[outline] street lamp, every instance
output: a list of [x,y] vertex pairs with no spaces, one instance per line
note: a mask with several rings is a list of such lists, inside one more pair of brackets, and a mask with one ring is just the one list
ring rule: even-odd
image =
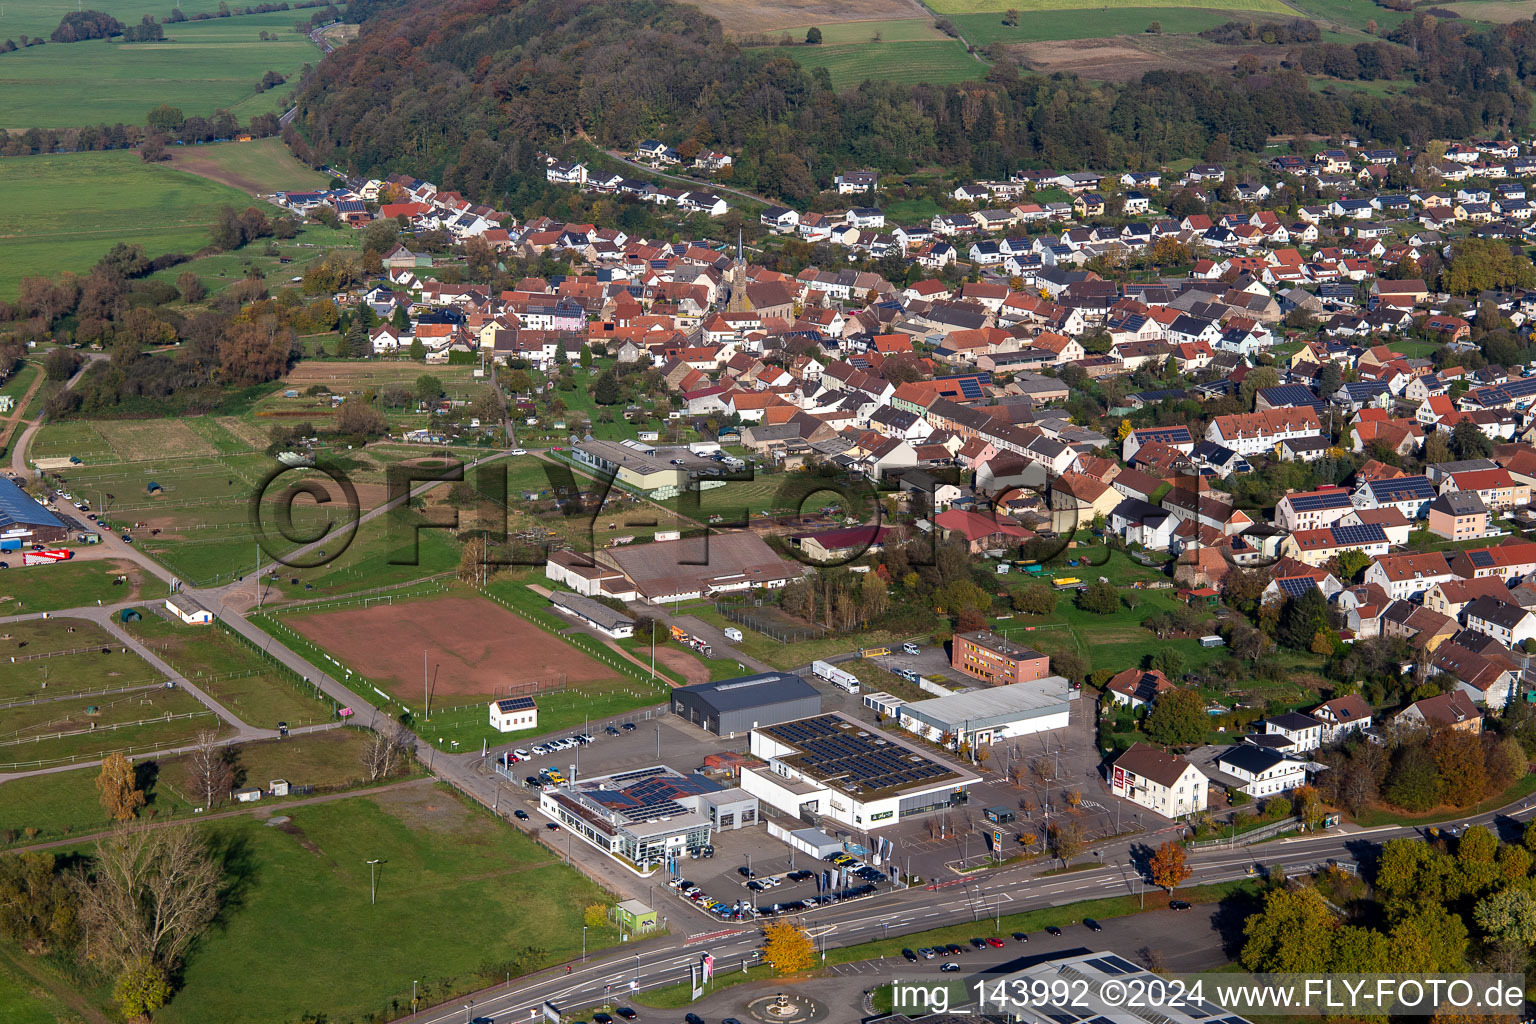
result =
[[417,992],[418,980],[413,980],[412,1009],[413,1015],[416,1011],[417,999]]
[[473,1004],[472,1000],[465,1004],[464,1008],[466,1013],[465,1020],[466,1024],[469,1024],[471,1009]]
[[582,961],[586,963],[587,956],[586,947],[588,926],[584,924],[583,927],[583,936],[582,943],[583,941]]
[[381,863],[381,859],[371,859],[366,862],[370,867],[370,905],[376,904],[376,895],[375,866]]

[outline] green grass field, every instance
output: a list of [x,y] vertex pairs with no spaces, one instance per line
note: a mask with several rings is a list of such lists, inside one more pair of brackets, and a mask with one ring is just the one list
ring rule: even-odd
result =
[[960,42],[948,39],[941,41],[903,41],[834,45],[779,47],[776,52],[797,62],[807,69],[827,68],[834,86],[839,89],[853,86],[870,79],[914,83],[948,84],[981,79],[986,75],[987,65],[970,56]]
[[[1026,17],[1036,11],[1080,10],[1084,19],[1092,23],[1111,8],[1191,8],[1271,12],[1279,14],[1294,14],[1294,9],[1277,0],[1220,0],[1219,4],[1193,0],[1118,0],[1112,5],[1108,3],[1086,3],[1082,0],[936,0],[928,5],[941,14],[969,14],[987,11],[1003,12],[1009,9],[1017,9]],[[1349,3],[1354,0],[1332,0],[1332,2]],[[1358,4],[1362,9],[1368,6],[1362,2]]]
[[[210,229],[219,208],[227,203],[242,208],[252,201],[238,190],[163,167],[144,164],[135,152],[117,151],[4,159],[0,175],[6,180],[8,200],[0,214],[0,245],[6,256],[0,263],[0,298],[15,298],[20,278],[32,275],[55,276],[64,269],[84,273],[120,240],[142,245],[151,257],[174,251],[192,252],[209,244]],[[59,202],[61,194],[71,197],[67,203]],[[0,83],[0,96],[8,90]]]
[[61,1001],[53,996],[30,976],[27,969],[37,969],[35,962],[29,962],[31,958],[7,945],[0,948],[0,1024],[61,1024],[79,1019]]
[[[322,791],[366,785],[361,762],[367,734],[360,729],[342,728],[238,745],[235,755],[238,782],[264,788],[274,779],[285,779],[295,786],[313,786]],[[20,778],[0,785],[0,832],[14,833],[16,844],[51,840],[108,828],[112,824],[100,805],[95,769],[86,769]],[[154,761],[135,761],[148,800],[141,815],[163,820],[188,816],[196,804],[185,785],[185,757],[175,756]],[[303,797],[263,798],[263,806]],[[24,833],[29,828],[38,829],[35,837],[29,840]]]
[[151,648],[155,653],[245,722],[261,728],[273,728],[282,720],[293,726],[333,721],[332,705],[318,700],[292,684],[277,666],[263,658],[258,651],[217,624],[210,626],[193,626],[152,615],[125,628]]
[[215,253],[155,273],[150,277],[174,284],[180,275],[189,271],[196,274],[210,297],[229,285],[243,279],[251,266],[260,269],[272,290],[287,286],[291,278],[301,276],[309,266],[322,260],[334,251],[355,248],[358,243],[358,235],[347,228],[330,229],[318,224],[305,223],[294,240],[274,243],[278,255],[266,255],[267,245],[249,246],[236,251]]
[[243,142],[217,143],[192,147],[174,147],[170,148],[171,166],[255,193],[268,194],[280,191],[295,191],[328,187],[331,179],[299,162],[278,137]]
[[932,200],[925,197],[918,199],[900,200],[884,205],[888,223],[898,223],[904,225],[925,225],[936,215],[944,212],[942,208]]
[[[0,615],[18,614],[25,611],[47,611],[86,606],[98,602],[109,604],[138,599],[143,593],[144,573],[131,563],[117,560],[82,560],[50,565],[23,566],[13,559],[11,569],[0,575]],[[113,584],[118,575],[127,576],[126,584]],[[163,593],[157,582],[155,593]]]
[[[161,682],[165,678],[134,653],[124,654],[118,641],[100,627],[86,621],[55,619],[16,622],[0,627],[0,702],[11,702],[72,694],[81,694]],[[50,708],[48,703],[9,709],[0,718],[0,733],[8,733],[23,726],[38,709]]]
[[996,42],[1017,43],[1143,34],[1152,21],[1160,23],[1164,35],[1197,33],[1243,16],[1242,12],[1210,10],[1195,7],[1147,7],[1127,5],[1108,9],[1095,9],[1090,14],[1082,10],[1038,9],[1021,10],[1020,25],[1004,26],[1001,10],[955,16],[953,20],[968,41],[979,47]]
[[[290,87],[285,85],[258,94],[255,83],[270,69],[292,79],[304,63],[316,61],[321,55],[307,37],[292,30],[298,15],[291,11],[167,25],[164,42],[134,43],[100,40],[30,47],[6,54],[0,64],[0,125],[12,129],[65,127],[101,123],[143,124],[147,111],[166,102],[190,115],[209,115],[226,108],[243,121],[257,114],[281,110]],[[275,40],[259,40],[262,31],[277,35]]]
[[1320,22],[1320,27],[1335,25],[1355,31],[1363,31],[1367,23],[1373,20],[1378,24],[1378,33],[1384,35],[1410,17],[1410,13],[1391,10],[1365,0],[1296,0],[1295,7]]
[[[514,974],[572,957],[581,951],[583,907],[607,900],[597,887],[525,836],[441,789],[423,788],[292,808],[291,822],[275,829],[245,817],[210,823],[207,831],[225,848],[238,851],[242,899],[221,927],[211,930],[187,963],[184,987],[156,1019],[169,1024],[288,1022],[308,1012],[325,1012],[333,1020],[350,1020],[389,1007],[392,999],[408,1005],[413,980],[421,981],[428,1004],[504,976],[499,965],[534,949]],[[588,932],[588,949],[599,949],[618,940],[605,926]],[[369,859],[381,859],[376,905],[369,905]],[[495,976],[477,980],[473,972],[489,964]],[[451,928],[421,927],[423,921],[454,922]]]
[[[0,20],[0,35],[17,39],[21,33],[36,37],[48,38],[65,14],[78,10],[79,4],[70,7],[70,0],[26,0],[20,3],[8,4]],[[125,25],[137,24],[146,13],[163,21],[177,5],[189,16],[199,13],[215,13],[220,0],[93,0],[93,9],[112,15]],[[290,23],[299,19],[292,16]]]
[[[874,42],[925,41],[941,41],[949,39],[927,19],[898,19],[854,21],[820,25],[823,46],[832,46]],[[810,25],[777,30],[766,34],[777,40],[786,35],[797,42],[804,40]]]

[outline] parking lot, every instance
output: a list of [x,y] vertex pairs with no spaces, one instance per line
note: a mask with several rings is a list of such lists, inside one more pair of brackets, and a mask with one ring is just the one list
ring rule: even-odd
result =
[[[873,847],[873,836],[889,838],[896,848],[893,864],[880,867],[927,879],[954,877],[958,870],[1044,848],[1050,823],[1071,820],[1088,841],[1142,829],[1141,808],[1110,798],[1098,772],[1099,759],[1093,743],[1092,702],[1073,700],[1068,728],[1011,740],[993,748],[985,761],[966,765],[983,776],[970,790],[968,802],[948,810],[909,819],[871,833],[824,820],[823,828],[857,857]],[[551,767],[569,779],[611,774],[661,764],[686,772],[699,771],[709,753],[748,751],[748,736],[718,737],[657,708],[649,719],[636,717],[632,731],[621,728],[622,719],[587,726],[592,742],[536,757],[513,768],[519,780]],[[710,898],[724,902],[748,901],[761,908],[817,896],[814,879],[791,881],[783,876],[808,867],[808,857],[771,838],[761,826],[715,834],[713,858],[682,861],[681,875]],[[874,713],[861,705],[861,697],[848,694],[819,679],[807,678],[823,695],[823,707],[874,725]],[[934,675],[948,663],[942,647],[928,646],[917,657],[894,654],[879,659]],[[1005,825],[1003,849],[991,850],[992,827],[983,810],[994,805],[1010,809],[1017,819]],[[748,889],[738,870],[749,865],[759,879],[780,878],[779,884],[759,892]],[[535,791],[516,786],[518,801],[540,822]],[[571,855],[602,857],[598,852],[577,843]],[[1156,829],[1168,824],[1148,813],[1145,826]],[[1025,834],[1037,837],[1033,848],[1018,842]],[[652,890],[664,887],[668,876],[659,873]],[[784,827],[801,827],[801,822],[776,818]],[[618,736],[605,731],[608,724],[618,727]],[[514,744],[531,752],[533,742]],[[669,889],[654,898],[673,895]],[[765,806],[763,816],[775,814]]]

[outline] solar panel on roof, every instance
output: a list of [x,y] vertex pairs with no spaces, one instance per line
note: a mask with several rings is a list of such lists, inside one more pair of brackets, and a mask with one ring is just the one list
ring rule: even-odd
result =
[[1342,544],[1357,544],[1380,543],[1386,540],[1383,528],[1378,524],[1370,524],[1355,526],[1337,526],[1332,529],[1335,541]]
[[1478,568],[1490,567],[1496,564],[1491,552],[1485,549],[1483,550],[1470,551],[1466,553],[1474,566]]
[[1318,511],[1332,508],[1349,507],[1351,503],[1348,492],[1341,489],[1336,491],[1289,496],[1291,507],[1298,512]]
[[979,382],[973,379],[964,379],[959,382],[963,397],[977,399],[983,397],[983,392]]
[[516,697],[498,700],[497,707],[500,712],[507,713],[512,711],[533,709],[536,705],[532,697]]
[[1311,577],[1288,577],[1276,579],[1275,583],[1280,590],[1291,597],[1300,597],[1318,585]]

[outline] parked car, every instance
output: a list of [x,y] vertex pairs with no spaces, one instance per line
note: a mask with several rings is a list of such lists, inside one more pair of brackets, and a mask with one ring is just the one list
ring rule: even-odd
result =
[[978,938],[974,938],[969,941],[975,950],[983,950],[987,949],[989,944],[986,939]]
[[919,955],[924,959],[932,959],[936,956],[936,952],[934,949],[925,947],[918,950]]
[[919,958],[913,950],[909,948],[905,948],[901,951],[903,957],[909,962],[915,963],[918,962]]
[[1192,906],[1188,901],[1180,900],[1172,900],[1169,904],[1170,910],[1185,912],[1192,910]]
[[1013,937],[1017,942],[1026,943],[1029,941],[1028,933],[1018,932],[1013,933]]
[[615,1014],[625,1021],[634,1021],[638,1019],[638,1015],[631,1008],[622,1006],[615,1009]]
[[1062,935],[1062,931],[1060,927],[1056,926],[1047,926],[1045,929],[1046,933],[1054,937],[1058,937]]
[[545,824],[545,828],[550,831],[559,831],[561,827],[558,823],[550,822]]
[[954,962],[946,962],[940,966],[941,972],[949,973],[958,972],[961,970],[960,965]]
[[994,948],[1002,948],[1004,944],[1003,940],[999,938],[993,937],[986,940],[988,945]]
[[521,809],[514,810],[514,816],[516,819],[525,821],[530,819],[527,812]]
[[1095,920],[1090,918],[1084,920],[1084,925],[1094,932],[1102,932],[1103,930],[1102,926]]

